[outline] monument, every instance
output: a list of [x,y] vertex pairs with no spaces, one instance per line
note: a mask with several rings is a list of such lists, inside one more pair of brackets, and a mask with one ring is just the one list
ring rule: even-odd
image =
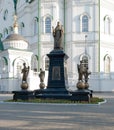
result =
[[14,93],[13,98],[13,100],[19,100],[17,99],[26,100],[33,99],[34,97],[34,91],[28,91],[28,86],[29,88],[28,84],[27,79],[29,72],[29,67],[30,66],[26,67],[26,63],[23,63],[23,67],[22,72],[23,76],[22,74],[22,82],[21,86],[20,86],[22,90],[18,91],[14,91],[11,93]]
[[[28,76],[30,67],[28,67],[30,66],[26,67],[26,63],[23,63],[23,68],[21,74],[22,72],[22,83],[20,85],[21,90],[17,91],[15,91],[11,92],[15,95],[13,95],[13,100],[19,100],[17,99],[26,100],[34,98],[34,91],[30,91],[28,90],[29,86],[27,80],[28,80]],[[17,35],[15,36],[18,36],[16,38],[18,39],[15,40],[18,40],[20,36],[18,33],[18,29],[17,14],[17,4],[18,0],[13,0],[14,4],[14,23],[13,28],[14,26],[14,35],[13,36]],[[14,38],[16,37],[14,37],[12,37]]]
[[78,81],[76,85],[76,86],[78,90],[74,92],[72,92],[72,100],[79,101],[86,101],[90,102],[90,98],[92,97],[92,92],[94,91],[90,90],[89,89],[89,83],[88,82],[89,76],[91,73],[88,69],[88,60],[87,56],[84,56],[80,62],[80,64],[77,64],[78,76]]
[[36,89],[35,94],[37,98],[50,98],[61,99],[65,98],[65,99],[70,97],[69,93],[66,88],[67,80],[67,69],[66,64],[68,57],[64,52],[63,49],[63,39],[64,33],[63,26],[59,23],[61,22],[57,22],[57,26],[55,27],[56,28],[52,27],[53,31],[54,45],[54,49],[48,54],[47,55],[49,58],[49,71],[48,80],[47,89],[41,90],[43,89],[37,90]]
[[78,81],[77,85],[76,85],[78,89],[88,89],[89,87],[88,80],[89,78],[88,77],[91,73],[88,69],[88,59],[85,55],[85,58],[84,56],[80,62],[80,64],[77,64],[78,74]]

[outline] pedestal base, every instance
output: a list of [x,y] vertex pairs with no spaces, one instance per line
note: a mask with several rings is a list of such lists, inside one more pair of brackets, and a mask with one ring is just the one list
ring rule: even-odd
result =
[[24,90],[20,91],[15,91],[11,92],[15,95],[13,95],[13,100],[15,100],[15,101],[20,99],[21,100],[25,100],[34,99],[35,95],[34,97],[34,91],[31,91]]
[[71,95],[66,89],[62,88],[57,88],[59,89],[53,88],[49,88],[47,89],[41,90],[43,89],[37,90],[35,92],[35,96],[36,98],[40,98],[47,99],[45,98],[50,99],[70,99]]
[[43,89],[37,90],[35,92],[35,96],[38,98],[59,99],[70,99],[70,97],[69,93],[66,88],[66,85],[68,81],[67,72],[66,61],[68,58],[68,57],[64,52],[63,50],[59,49],[55,49],[53,50],[48,54],[47,55],[49,58],[49,69],[48,80],[47,89],[41,90]]
[[72,95],[71,100],[76,101],[80,101],[78,102],[85,101],[90,102],[91,95],[92,95],[91,91],[83,89],[82,90],[78,90],[74,92],[71,92]]

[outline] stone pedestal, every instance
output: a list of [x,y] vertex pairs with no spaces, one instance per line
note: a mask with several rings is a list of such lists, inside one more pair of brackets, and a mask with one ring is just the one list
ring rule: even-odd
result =
[[69,93],[66,88],[67,81],[68,81],[67,77],[67,73],[66,62],[68,58],[68,56],[62,51],[64,50],[56,49],[52,51],[48,54],[47,55],[49,58],[49,69],[48,82],[47,89],[43,90],[36,90],[35,93],[36,97],[45,98],[59,98],[57,99],[69,98]]
[[49,68],[48,84],[48,86],[46,87],[51,88],[62,88],[66,89],[66,85],[68,80],[67,77],[67,73],[66,62],[68,58],[68,56],[62,51],[64,50],[52,50],[54,51],[50,52],[51,53],[46,55],[48,56],[50,61]]
[[72,95],[71,100],[74,101],[80,101],[78,102],[85,101],[90,102],[90,98],[92,97],[92,91],[85,89],[80,89],[82,90],[77,90],[73,92],[71,92]]
[[34,92],[33,91],[21,90],[19,91],[15,91],[11,92],[15,95],[13,95],[13,100],[15,100],[15,101],[20,99],[21,100],[25,100],[34,99],[35,95],[34,97]]

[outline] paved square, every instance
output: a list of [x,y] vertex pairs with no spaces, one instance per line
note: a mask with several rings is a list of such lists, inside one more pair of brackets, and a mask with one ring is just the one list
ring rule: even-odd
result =
[[[107,103],[100,105],[79,105],[53,104],[37,104],[17,103],[0,103],[0,130],[113,130],[114,128],[114,93],[101,93],[97,94],[94,94],[100,97],[106,97],[107,99]],[[0,100],[13,98],[12,97],[12,95],[4,95],[0,94]]]

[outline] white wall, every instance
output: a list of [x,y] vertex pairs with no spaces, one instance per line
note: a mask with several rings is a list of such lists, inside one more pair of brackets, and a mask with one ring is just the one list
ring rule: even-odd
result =
[[[77,79],[77,65],[79,61],[80,56],[84,53],[85,47],[85,35],[88,35],[87,40],[87,52],[90,57],[89,68],[91,72],[98,72],[98,68],[99,64],[98,60],[99,56],[98,51],[99,51],[98,44],[99,37],[98,33],[99,29],[99,17],[98,0],[79,0],[81,1],[75,0],[65,0],[65,7],[64,4],[64,0],[56,0],[52,2],[50,1],[45,1],[41,0],[41,4],[40,9],[41,12],[40,16],[41,27],[40,29],[41,33],[40,38],[41,49],[40,47],[41,62],[42,62],[40,67],[44,67],[44,59],[45,55],[49,53],[53,48],[53,39],[52,34],[48,35],[44,33],[44,18],[48,15],[52,17],[52,26],[56,26],[56,23],[58,20],[62,22],[62,24],[67,23],[64,25],[65,29],[65,38],[66,46],[65,51],[68,56],[69,56],[68,63],[68,68],[69,86],[73,88],[73,90],[76,85]],[[100,28],[101,32],[100,37],[101,42],[100,43],[101,46],[100,51],[100,71],[104,73],[104,63],[103,59],[106,54],[108,54],[112,57],[111,66],[111,72],[114,72],[114,57],[113,59],[114,53],[114,11],[113,7],[114,5],[114,1],[112,0],[106,1],[108,0],[100,0],[101,4],[100,11]],[[38,16],[38,1],[36,0],[36,1],[30,4],[26,4],[25,1],[19,1],[18,10],[18,22],[24,22],[25,24],[24,37],[25,35],[30,44],[30,48],[37,56],[38,52],[38,38],[37,34],[33,35],[32,31],[32,26],[33,18],[37,16]],[[14,15],[13,0],[9,0],[7,3],[7,0],[2,0],[4,5],[0,5],[0,9],[1,9],[0,15],[2,26],[0,26],[0,31],[2,34],[4,27],[8,28],[8,27],[13,25],[13,13]],[[100,77],[99,76],[97,80],[93,75],[93,77],[89,82],[93,89],[97,91],[102,90],[108,91],[108,90],[112,91],[113,89],[113,79],[109,79],[107,76],[107,80],[105,80]],[[89,17],[89,32],[85,33],[80,32],[80,17],[83,13],[87,13]],[[11,80],[13,79],[0,79],[1,84],[3,84],[3,85],[2,89],[7,90],[9,90],[8,86],[8,82],[11,88],[11,91],[13,86],[16,86],[16,89],[19,89],[18,85],[16,85],[16,80],[18,79]],[[109,15],[111,18],[111,34],[109,35],[104,34],[104,20],[103,20],[106,15]],[[39,84],[39,78],[35,77],[31,74],[32,75],[31,79],[29,78],[31,88],[28,89],[34,89],[38,86],[37,83],[32,86],[32,82],[37,80]],[[7,10],[8,8],[8,16],[6,21],[3,20],[3,14],[6,8]],[[110,87],[107,88],[105,84],[106,84],[108,83]],[[91,85],[94,83],[95,87]],[[65,22],[64,19],[64,13],[65,15]],[[64,6],[66,10],[64,11]],[[2,41],[4,38],[3,36]],[[6,81],[6,86],[5,84]]]

